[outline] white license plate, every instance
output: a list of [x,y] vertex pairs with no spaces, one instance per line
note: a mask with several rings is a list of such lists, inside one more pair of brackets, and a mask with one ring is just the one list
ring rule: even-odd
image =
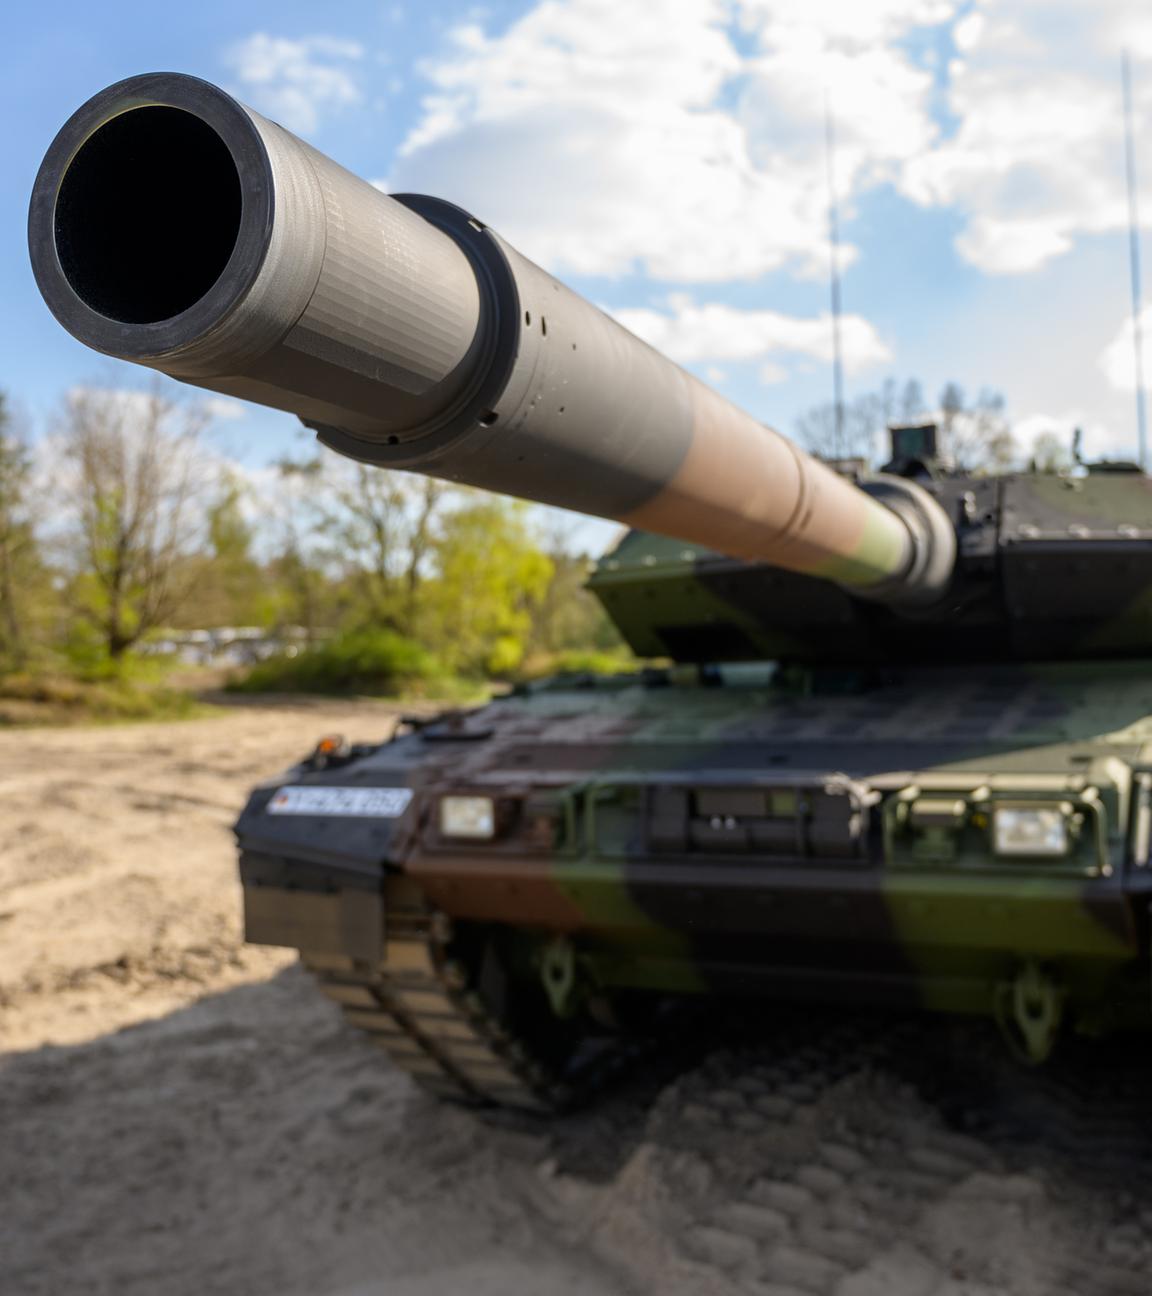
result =
[[406,810],[414,794],[410,788],[351,788],[316,786],[286,786],[274,793],[266,808],[269,814],[396,818]]

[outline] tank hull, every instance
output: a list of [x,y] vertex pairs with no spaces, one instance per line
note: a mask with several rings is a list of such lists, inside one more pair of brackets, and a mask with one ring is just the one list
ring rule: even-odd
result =
[[[1068,667],[911,670],[856,695],[794,697],[744,683],[705,688],[620,683],[526,693],[398,738],[336,770],[297,769],[255,793],[238,825],[251,938],[295,944],[308,956],[387,960],[387,911],[396,906],[442,916],[457,932],[517,932],[523,983],[540,985],[541,954],[559,945],[571,954],[577,999],[628,995],[847,1001],[982,1015],[998,1022],[1021,1052],[1038,1061],[1063,1028],[1091,1031],[1152,1025],[1149,995],[1149,797],[1152,793],[1152,693],[1138,664],[1118,664],[1107,677]],[[268,810],[285,786],[411,788],[412,799],[401,818],[354,828],[338,816],[279,815]],[[992,834],[996,814],[1050,808],[1075,829],[1062,855],[1006,854]],[[439,827],[437,806],[444,796],[493,798],[499,825],[490,841],[452,840]],[[1049,1030],[1037,1030],[1019,1005],[1030,997],[1053,1015]],[[276,929],[275,905],[291,894],[293,941]],[[343,935],[370,913],[368,943],[349,943]],[[309,897],[315,897],[316,926],[308,933]]]

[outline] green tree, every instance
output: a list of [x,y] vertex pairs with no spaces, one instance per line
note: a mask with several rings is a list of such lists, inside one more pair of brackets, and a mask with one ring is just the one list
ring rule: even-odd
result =
[[172,624],[198,627],[249,624],[266,625],[275,619],[278,601],[262,565],[255,556],[256,533],[248,515],[249,491],[237,473],[227,467],[219,475],[205,506],[206,549],[195,561],[195,575],[190,592]]
[[347,613],[352,621],[411,635],[419,618],[420,594],[435,537],[437,519],[449,488],[437,480],[361,465],[327,461],[322,475],[321,506],[329,565],[340,573],[348,588]]
[[374,626],[398,630],[401,613],[400,569],[404,539],[404,495],[396,473],[350,462],[345,465],[325,465],[324,530],[333,547],[335,559],[354,589],[359,618]]
[[587,555],[573,551],[570,537],[571,523],[553,514],[553,523],[545,536],[544,549],[552,565],[552,574],[543,596],[535,607],[529,643],[530,652],[547,657],[570,651],[612,652],[623,650],[623,642],[599,601],[585,587],[593,562]]
[[447,487],[435,478],[416,477],[414,481],[404,577],[404,590],[405,608],[403,628],[406,633],[412,634],[418,624],[420,596],[426,575],[426,565],[435,543],[434,524],[447,493]]
[[16,667],[24,664],[29,654],[31,606],[44,573],[38,552],[29,497],[31,484],[32,460],[26,444],[13,428],[5,397],[0,392],[0,661]]
[[270,589],[274,592],[276,609],[272,619],[276,624],[302,627],[309,642],[314,642],[331,619],[333,608],[333,591],[323,569],[319,548],[325,522],[325,480],[323,459],[314,456],[306,459],[285,458],[277,462],[277,491],[269,503],[273,550],[267,569]]
[[504,675],[516,669],[528,648],[535,614],[547,592],[555,568],[532,534],[525,506],[499,498],[468,495],[463,504],[444,515],[431,549],[435,575],[424,584],[418,628],[422,642],[438,654],[449,668],[465,674]]

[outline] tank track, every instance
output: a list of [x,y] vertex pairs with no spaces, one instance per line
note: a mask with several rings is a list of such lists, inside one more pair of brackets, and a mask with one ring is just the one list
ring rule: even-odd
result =
[[451,923],[444,914],[404,912],[390,916],[385,929],[385,955],[377,967],[358,959],[301,952],[302,963],[314,974],[323,993],[341,1007],[345,1019],[385,1050],[391,1060],[431,1094],[470,1106],[495,1105],[539,1113],[559,1112],[582,1102],[643,1050],[640,1042],[620,1036],[586,1036],[561,1068],[546,1062],[526,1039],[518,1037],[480,991],[481,979],[450,955]]

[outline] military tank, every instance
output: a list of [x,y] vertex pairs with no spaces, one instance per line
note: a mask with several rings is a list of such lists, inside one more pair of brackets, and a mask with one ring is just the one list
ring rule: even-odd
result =
[[835,1000],[982,1015],[997,1022],[1022,1059],[1043,1061],[1063,1031],[1148,1028],[1152,868],[1152,482],[1133,466],[1068,474],[969,475],[944,469],[931,426],[895,429],[892,461],[876,476],[838,473],[735,407],[534,265],[473,215],[429,196],[385,195],[210,84],[184,75],[150,74],[112,85],[78,110],[51,145],[31,196],[30,249],[38,286],[61,324],[87,345],[210,390],[296,413],[327,447],[370,464],[416,471],[625,522],[631,528],[589,583],[636,654],[673,663],[632,676],[546,680],[475,709],[407,720],[385,741],[330,740],[253,792],[237,824],[248,940],[297,948],[324,991],[428,1089],[458,1099],[550,1110],[588,1093],[665,1024],[677,1004],[712,995],[761,1002]]

